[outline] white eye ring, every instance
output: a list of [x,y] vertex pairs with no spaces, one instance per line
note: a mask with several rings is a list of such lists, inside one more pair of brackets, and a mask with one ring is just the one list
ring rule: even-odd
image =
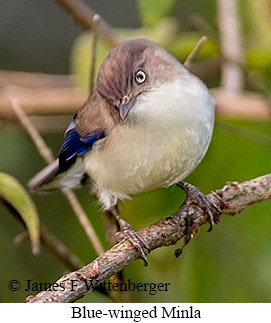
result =
[[144,71],[140,70],[138,72],[137,70],[135,77],[135,81],[139,84],[141,84],[145,82],[146,80],[146,73]]

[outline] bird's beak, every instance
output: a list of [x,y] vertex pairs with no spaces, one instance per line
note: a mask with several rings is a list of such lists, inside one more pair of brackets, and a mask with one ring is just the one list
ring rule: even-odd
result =
[[136,97],[132,96],[124,96],[121,101],[118,107],[119,109],[119,113],[122,120],[125,121],[131,108],[132,108],[135,102]]

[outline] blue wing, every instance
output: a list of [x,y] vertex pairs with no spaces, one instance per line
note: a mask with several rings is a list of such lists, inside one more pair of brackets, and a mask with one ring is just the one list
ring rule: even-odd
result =
[[76,160],[77,156],[80,156],[91,150],[93,145],[96,141],[105,137],[106,135],[104,131],[98,131],[83,137],[81,137],[76,128],[75,117],[70,124],[66,131],[64,140],[60,150],[59,159],[59,168],[61,172],[66,171]]

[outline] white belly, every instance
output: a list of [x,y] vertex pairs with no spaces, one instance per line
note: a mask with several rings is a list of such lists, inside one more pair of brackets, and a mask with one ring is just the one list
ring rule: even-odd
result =
[[97,186],[102,195],[112,195],[114,201],[108,202],[103,198],[103,204],[115,203],[117,198],[126,198],[131,194],[135,194],[174,184],[184,178],[195,169],[205,155],[211,139],[214,124],[215,106],[214,101],[206,91],[205,100],[194,102],[183,102],[178,93],[172,95],[172,102],[167,101],[163,102],[164,94],[160,97],[154,96],[156,102],[148,96],[139,101],[136,106],[132,108],[130,119],[126,124],[121,124],[115,127],[100,145],[94,146],[92,150],[84,156],[85,169]]

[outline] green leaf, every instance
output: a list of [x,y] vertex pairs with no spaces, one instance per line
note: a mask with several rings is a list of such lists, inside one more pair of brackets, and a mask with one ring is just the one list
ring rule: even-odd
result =
[[149,27],[153,27],[157,22],[159,20],[169,15],[173,8],[176,2],[176,0],[138,0],[138,6],[142,23],[144,25]]
[[39,218],[36,209],[32,200],[28,194],[19,182],[13,177],[5,173],[0,172],[0,198],[8,203],[19,213],[27,228],[31,242],[32,246],[32,252],[35,254],[39,253],[40,243]]

